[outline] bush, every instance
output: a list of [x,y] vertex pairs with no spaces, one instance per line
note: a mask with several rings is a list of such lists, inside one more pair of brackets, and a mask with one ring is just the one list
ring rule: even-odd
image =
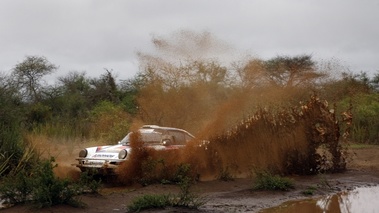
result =
[[350,103],[353,105],[352,114],[354,115],[353,120],[351,135],[351,139],[355,142],[362,143],[379,144],[378,136],[379,134],[379,97],[378,93],[373,93],[371,94],[357,94],[354,96],[343,99],[339,104],[343,107],[347,107]]
[[269,172],[265,171],[261,171],[261,172],[256,171],[256,180],[255,184],[253,188],[257,190],[276,190],[287,191],[290,189],[294,188],[294,184],[292,180],[288,178],[282,177],[278,175],[274,175]]
[[121,106],[113,104],[112,102],[107,101],[103,101],[97,104],[92,111],[89,119],[91,122],[91,136],[95,138],[100,138],[105,141],[109,144],[109,142],[114,143],[125,136],[125,131],[130,128],[130,115],[124,111],[124,110]]
[[7,200],[8,202],[13,204],[20,203],[32,203],[38,208],[47,207],[59,204],[67,204],[72,206],[79,207],[85,205],[75,197],[78,195],[87,192],[96,192],[100,185],[98,181],[93,180],[91,177],[84,173],[76,184],[68,179],[62,179],[56,178],[53,172],[53,169],[58,166],[55,162],[54,157],[49,160],[44,160],[37,164],[29,171],[23,170],[15,175],[9,175],[3,179],[0,188],[1,199]]
[[314,194],[317,189],[317,188],[313,186],[308,186],[310,187],[306,187],[308,188],[302,192],[302,194],[307,195],[314,195]]
[[132,201],[132,204],[128,206],[128,211],[131,212],[138,212],[142,210],[154,208],[164,208],[171,205],[170,202],[170,196],[168,195],[144,195],[140,197],[138,197]]
[[180,168],[184,171],[177,171],[182,174],[177,176],[179,180],[178,184],[180,188],[180,193],[176,195],[167,194],[159,195],[144,195],[133,200],[131,204],[127,207],[129,212],[138,212],[142,210],[148,209],[163,208],[170,206],[175,207],[182,207],[187,208],[196,209],[205,204],[206,202],[205,198],[199,196],[195,194],[190,191],[190,187],[192,182],[191,178],[187,176],[180,176],[187,171],[188,171],[189,167],[184,165]]
[[226,169],[221,169],[217,177],[218,181],[219,180],[228,182],[226,181],[233,181],[234,179],[233,173],[231,171],[229,167],[224,168]]
[[196,209],[206,203],[206,200],[202,197],[197,195],[190,191],[190,187],[192,182],[191,178],[187,177],[181,180],[178,184],[180,188],[180,193],[176,196],[173,197],[171,201],[171,205],[177,207],[182,207]]

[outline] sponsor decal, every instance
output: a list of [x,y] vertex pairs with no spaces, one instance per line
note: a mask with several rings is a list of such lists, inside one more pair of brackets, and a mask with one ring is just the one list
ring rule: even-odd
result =
[[93,158],[112,158],[116,155],[103,153],[98,153],[98,154],[93,155]]

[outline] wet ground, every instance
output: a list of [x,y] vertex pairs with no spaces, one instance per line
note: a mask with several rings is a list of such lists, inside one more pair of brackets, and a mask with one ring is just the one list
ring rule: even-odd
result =
[[278,206],[262,210],[260,213],[282,213],[301,212],[324,213],[343,213],[347,212],[351,213],[370,212],[378,212],[379,207],[379,203],[375,202],[379,193],[379,186],[365,186],[363,187],[359,187],[353,190],[344,191],[329,195],[322,196],[317,198],[313,198],[301,200],[289,201],[282,204]]
[[[207,200],[207,203],[198,210],[178,209],[170,208],[162,210],[152,210],[143,212],[242,212],[259,212],[271,207],[274,207],[289,201],[296,201],[297,203],[312,202],[327,203],[328,198],[330,200],[329,205],[336,206],[333,195],[338,194],[336,198],[345,196],[345,192],[352,192],[360,187],[366,187],[373,188],[379,184],[379,147],[371,147],[367,148],[354,150],[356,155],[348,166],[348,171],[337,174],[328,174],[312,176],[295,176],[291,177],[295,182],[295,189],[287,192],[255,191],[251,190],[253,182],[248,178],[225,182],[216,180],[199,182],[192,186],[192,191]],[[178,187],[171,185],[160,185],[158,184],[145,187],[136,186],[124,187],[115,187],[107,186],[102,188],[99,195],[85,195],[80,198],[88,205],[85,209],[79,209],[64,205],[44,209],[34,210],[27,206],[20,205],[0,211],[9,213],[22,212],[40,212],[44,213],[51,212],[57,213],[70,212],[78,213],[81,212],[126,212],[126,207],[135,197],[146,194],[153,194],[174,193],[178,192]],[[376,199],[371,196],[365,202],[375,203]],[[314,189],[312,196],[303,194],[310,189]],[[366,196],[369,192],[363,192]],[[292,205],[290,202],[284,205]],[[350,200],[359,198],[349,198]]]

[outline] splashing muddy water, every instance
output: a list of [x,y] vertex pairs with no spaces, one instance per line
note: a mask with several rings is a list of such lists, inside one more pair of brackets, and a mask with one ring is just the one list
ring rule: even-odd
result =
[[[119,167],[119,176],[122,182],[132,182],[131,178],[152,182],[159,180],[173,180],[183,168],[190,164],[191,169],[190,174],[194,177],[210,177],[217,178],[221,176],[240,177],[246,177],[255,171],[264,170],[269,170],[275,173],[286,174],[315,174],[321,171],[331,171],[336,172],[345,170],[346,162],[342,137],[340,139],[340,129],[334,113],[330,111],[327,104],[316,97],[312,97],[310,101],[299,107],[285,110],[273,111],[262,109],[248,119],[236,126],[233,130],[209,137],[209,143],[201,147],[202,140],[191,143],[183,150],[173,153],[162,153],[151,150],[144,150],[139,146],[133,147],[133,143],[131,143],[133,150],[140,150],[136,152],[132,152],[128,161]],[[317,149],[324,145],[324,153],[317,153]]]

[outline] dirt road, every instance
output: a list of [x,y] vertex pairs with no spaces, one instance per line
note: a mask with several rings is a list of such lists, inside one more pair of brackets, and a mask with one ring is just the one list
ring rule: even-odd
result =
[[[232,181],[225,182],[216,180],[212,181],[202,181],[197,183],[192,186],[192,191],[208,200],[209,201],[198,210],[178,209],[170,208],[162,210],[151,210],[142,212],[257,212],[262,209],[278,205],[284,201],[309,198],[302,193],[311,186],[318,188],[312,196],[318,196],[345,190],[350,190],[358,186],[369,186],[379,184],[379,147],[368,147],[354,150],[356,154],[348,165],[348,169],[345,173],[310,176],[297,176],[291,177],[295,182],[295,189],[287,192],[251,191],[253,181],[249,179],[236,179]],[[146,194],[162,193],[175,193],[179,191],[178,186],[168,185],[160,185],[158,184],[145,187],[136,186],[122,187],[112,187],[108,186],[101,189],[99,195],[85,195],[81,196],[82,201],[89,206],[83,209],[63,205],[37,210],[33,210],[28,206],[23,206],[19,205],[1,211],[5,213],[27,212],[56,213],[62,213],[69,212],[78,213],[89,212],[93,213],[116,212],[126,212],[126,207],[135,197]]]

